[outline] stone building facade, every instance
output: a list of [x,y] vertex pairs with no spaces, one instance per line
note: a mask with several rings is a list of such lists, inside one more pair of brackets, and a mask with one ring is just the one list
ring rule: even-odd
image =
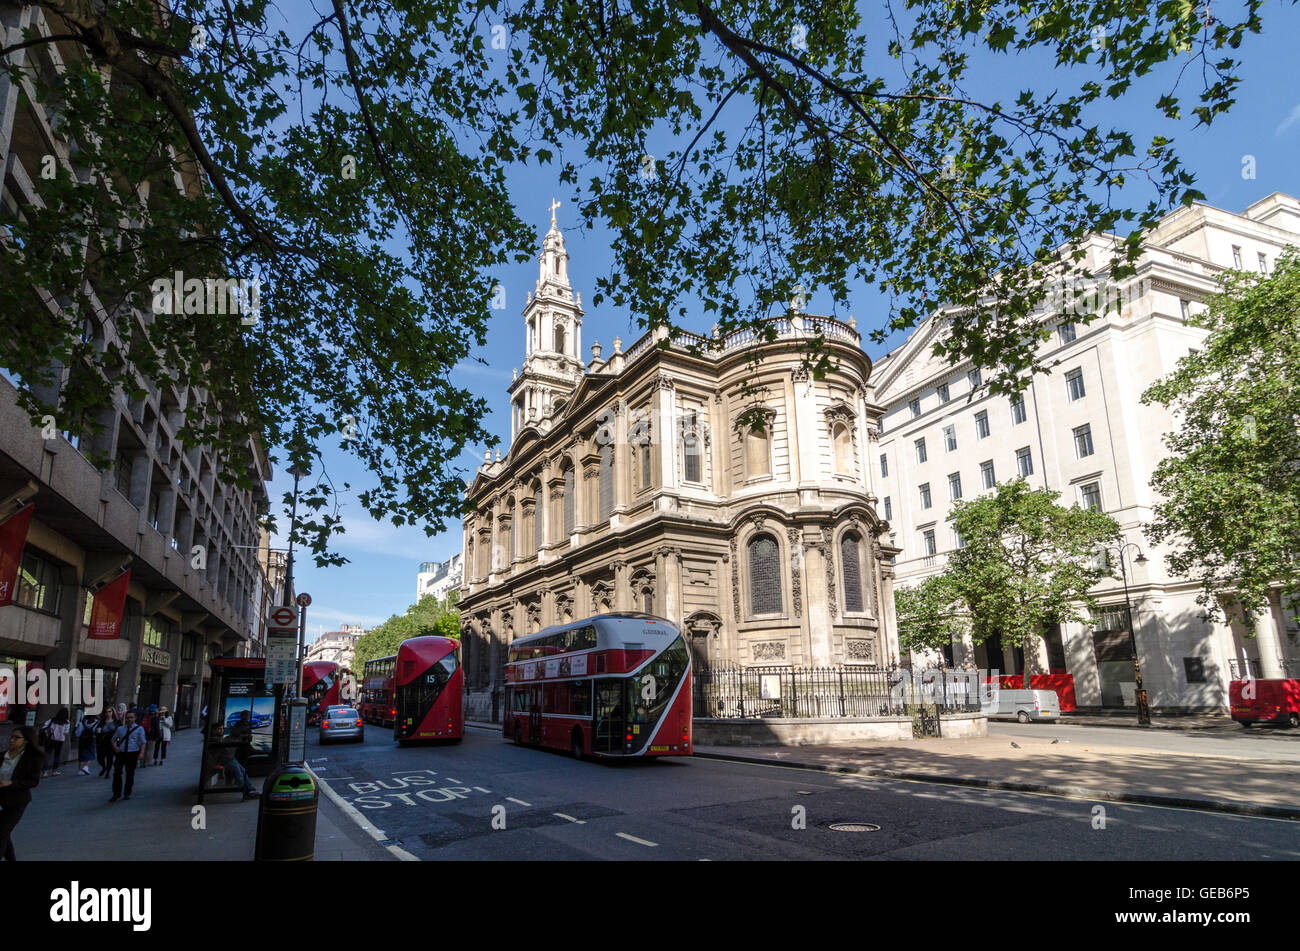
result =
[[[1118,520],[1126,540],[1140,547],[1145,561],[1127,565],[1134,631],[1151,705],[1170,711],[1218,711],[1226,709],[1229,681],[1244,676],[1300,676],[1300,624],[1275,590],[1270,610],[1248,620],[1212,623],[1202,620],[1195,583],[1167,573],[1163,550],[1148,545],[1141,528],[1153,517],[1152,472],[1167,451],[1160,435],[1175,428],[1169,413],[1157,405],[1143,405],[1140,394],[1206,338],[1207,332],[1187,323],[1217,289],[1216,276],[1229,267],[1267,274],[1286,245],[1300,244],[1300,200],[1275,192],[1238,213],[1198,203],[1172,212],[1147,234],[1136,274],[1111,287],[1122,306],[1092,321],[1063,323],[1042,346],[1046,372],[1035,374],[1017,399],[992,394],[969,362],[951,365],[931,352],[945,332],[951,311],[941,310],[919,326],[908,342],[876,362],[871,394],[883,407],[883,432],[870,460],[886,520],[900,550],[896,567],[899,586],[912,585],[941,570],[958,541],[947,518],[955,498],[970,499],[1022,474],[1033,487],[1059,491],[1061,504],[1097,507]],[[1123,587],[1118,577],[1095,588],[1102,609],[1091,622],[1049,627],[1032,669],[1072,673],[1080,708],[1133,707],[1133,670]],[[1013,673],[1025,669],[1023,651],[970,643],[954,645],[949,659]],[[1086,266],[1101,271],[1113,240],[1099,235],[1088,244]]]
[[[466,491],[473,510],[463,520],[464,581],[460,604],[469,686],[486,689],[500,679],[506,647],[513,639],[548,625],[609,611],[641,611],[666,617],[683,628],[697,664],[787,665],[886,664],[897,658],[888,531],[877,512],[870,465],[880,410],[866,398],[871,366],[853,326],[831,318],[796,315],[775,321],[773,341],[742,332],[724,338],[647,333],[625,350],[617,336],[607,359],[597,342],[585,366],[579,359],[584,311],[569,282],[563,238],[553,221],[542,248],[539,280],[524,309],[526,348],[523,370],[509,388],[513,437],[504,458],[485,459]],[[812,379],[802,365],[799,343],[822,334],[836,366],[822,380]]]

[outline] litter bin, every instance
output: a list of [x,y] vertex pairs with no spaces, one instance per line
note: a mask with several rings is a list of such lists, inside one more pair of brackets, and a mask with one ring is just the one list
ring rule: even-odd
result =
[[287,764],[275,768],[265,780],[259,806],[255,861],[302,861],[313,860],[319,789],[311,773],[301,765]]

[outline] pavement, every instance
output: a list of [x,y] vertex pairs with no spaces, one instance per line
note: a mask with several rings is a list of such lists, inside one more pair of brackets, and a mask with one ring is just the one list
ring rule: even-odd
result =
[[[202,861],[252,861],[254,854],[259,805],[257,800],[242,801],[237,793],[208,794],[201,809],[196,803],[202,741],[198,730],[184,730],[170,744],[165,765],[136,770],[133,798],[110,804],[111,778],[99,778],[99,764],[92,764],[90,775],[80,775],[76,761],[63,763],[61,775],[42,779],[12,838],[19,860]],[[391,860],[395,857],[367,836],[339,807],[322,794],[317,814],[315,860]],[[259,788],[263,778],[254,776],[251,781]]]
[[[1151,732],[1133,732],[1132,739],[1108,729],[1087,730],[1087,724],[1113,728],[1110,718],[1073,718],[1070,738],[1031,735],[1037,724],[1023,728],[1027,733],[963,739],[925,739],[791,747],[695,745],[695,756],[731,761],[1020,792],[1044,793],[1072,798],[1177,807],[1236,814],[1300,820],[1300,785],[1296,781],[1296,761],[1262,752],[1259,743],[1285,744],[1289,755],[1300,743],[1295,731],[1257,729],[1249,734],[1227,721],[1242,737],[1241,755],[1223,754],[1223,718],[1171,718],[1163,718],[1161,728],[1180,732],[1159,734],[1180,745],[1176,750],[1155,748]],[[1178,738],[1204,735],[1206,753],[1191,752],[1199,741]],[[1201,719],[1211,721],[1209,730],[1199,729]],[[474,724],[499,731],[497,724]]]

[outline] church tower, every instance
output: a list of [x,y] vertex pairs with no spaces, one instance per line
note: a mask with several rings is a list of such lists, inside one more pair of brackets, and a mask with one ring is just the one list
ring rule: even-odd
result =
[[568,279],[568,253],[555,219],[555,209],[561,204],[554,200],[551,205],[551,226],[544,238],[539,261],[539,275],[534,292],[530,292],[524,309],[525,355],[523,370],[509,387],[512,410],[512,440],[525,426],[534,425],[562,405],[578,384],[584,371],[584,365],[580,358],[582,311],[580,295],[575,295]]

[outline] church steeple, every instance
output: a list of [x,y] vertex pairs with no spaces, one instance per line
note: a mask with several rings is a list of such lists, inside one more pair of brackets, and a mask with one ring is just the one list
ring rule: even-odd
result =
[[523,312],[525,332],[525,358],[523,370],[510,388],[512,400],[512,437],[525,426],[537,423],[551,413],[555,400],[572,392],[585,369],[580,358],[582,311],[580,295],[575,295],[569,280],[567,264],[569,257],[554,214],[561,203],[553,200],[550,206],[552,224],[543,239],[539,262],[539,275],[534,292],[529,295]]

